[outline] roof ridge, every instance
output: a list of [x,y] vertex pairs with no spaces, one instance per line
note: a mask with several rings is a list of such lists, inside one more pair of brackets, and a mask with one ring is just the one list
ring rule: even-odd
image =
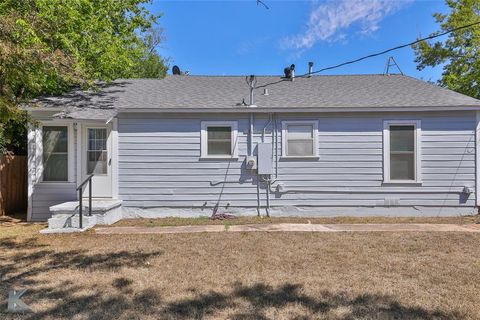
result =
[[[146,80],[162,80],[166,78],[242,78],[251,75],[191,75],[193,74],[185,75],[170,75],[170,74],[163,78],[118,78],[113,81],[129,80],[127,81]],[[400,76],[409,77],[421,81],[423,81],[407,75],[399,74],[377,74],[371,73],[373,74],[329,74],[323,75],[313,74],[311,78],[330,77],[358,77],[365,76],[363,77],[390,76]],[[261,75],[253,74],[259,78],[268,78],[275,77],[282,78],[284,75]],[[308,74],[301,74],[296,76],[298,78],[302,78]]]

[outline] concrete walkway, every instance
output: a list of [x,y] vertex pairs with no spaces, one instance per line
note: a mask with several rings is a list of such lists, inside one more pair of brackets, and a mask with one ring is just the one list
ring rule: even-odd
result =
[[261,224],[239,225],[211,225],[158,227],[109,227],[95,228],[95,232],[99,234],[160,234],[191,233],[214,232],[297,232],[480,232],[480,225],[476,224],[463,225],[449,224],[294,224],[282,223],[280,224]]

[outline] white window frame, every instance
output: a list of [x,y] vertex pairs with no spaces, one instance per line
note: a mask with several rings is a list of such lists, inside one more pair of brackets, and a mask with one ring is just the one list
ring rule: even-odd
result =
[[[89,129],[102,129],[106,130],[106,142],[107,162],[107,173],[103,174],[98,174],[96,173],[93,175],[98,176],[109,176],[110,172],[110,168],[109,161],[111,153],[110,146],[109,134],[109,130],[108,126],[104,125],[89,125],[87,124],[84,126],[85,144],[83,152],[82,157],[85,157],[85,160],[83,164],[83,171],[85,174],[87,176],[91,174],[87,173],[88,171],[88,166],[89,138],[88,133]],[[93,151],[95,150],[90,150]]]
[[[37,155],[40,159],[40,166],[36,169],[40,172],[37,172],[39,178],[39,182],[43,184],[54,184],[71,183],[75,182],[75,170],[74,141],[74,131],[72,122],[48,121],[42,121],[38,128],[39,132],[38,136],[39,138],[39,142],[37,145]],[[67,127],[68,144],[67,148],[68,170],[68,181],[44,181],[43,178],[43,127],[50,127],[52,126]]]
[[[385,120],[383,123],[383,167],[384,183],[390,183],[394,184],[398,183],[403,184],[422,184],[422,165],[421,128],[421,120]],[[390,179],[391,175],[390,160],[390,126],[414,126],[414,131],[415,137],[414,142],[415,162],[415,180],[394,180]]]
[[[238,139],[237,141],[238,133],[238,121],[201,121],[201,159],[234,159],[238,158]],[[208,127],[231,127],[231,155],[208,155]]]
[[[287,121],[282,121],[282,158],[297,159],[314,159],[318,158],[318,120],[289,120]],[[311,125],[313,129],[313,134],[312,132],[313,138],[313,155],[303,156],[291,156],[287,155],[287,144],[288,126],[291,125]]]

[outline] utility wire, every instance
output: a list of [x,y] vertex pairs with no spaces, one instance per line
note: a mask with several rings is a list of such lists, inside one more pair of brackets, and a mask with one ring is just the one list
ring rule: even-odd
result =
[[266,8],[265,9],[269,10],[270,9],[269,6],[268,6],[262,1],[261,0],[257,0],[257,6],[261,4],[262,5]]
[[[408,47],[421,42],[443,36],[456,31],[473,27],[473,26],[480,25],[480,21],[477,22],[450,29],[446,31],[428,36],[414,41],[407,44],[400,45],[380,52],[375,53],[353,60],[342,63],[332,66],[327,67],[308,73],[297,76],[296,77],[302,78],[310,76],[312,74],[317,74],[329,70],[335,69],[343,66],[348,65],[359,62],[363,60],[382,55],[392,51]],[[255,88],[263,88],[272,85],[277,84],[284,81],[290,81],[290,79],[282,78],[281,80],[261,85]]]
[[[436,34],[423,38],[417,40],[406,44],[395,47],[376,53],[372,54],[353,60],[349,61],[333,66],[324,68],[317,71],[312,72],[312,74],[316,74],[324,71],[333,69],[350,64],[351,64],[370,58],[385,54],[389,52],[411,46],[418,43],[428,40],[443,36],[456,31],[472,27],[476,25],[480,25],[480,21],[470,24],[451,29],[441,33]],[[308,75],[308,74],[299,76],[302,77]]]

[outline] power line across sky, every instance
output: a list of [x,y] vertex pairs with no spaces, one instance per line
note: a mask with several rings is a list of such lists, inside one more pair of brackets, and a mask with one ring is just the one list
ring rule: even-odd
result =
[[[356,63],[371,58],[386,54],[387,53],[414,45],[421,42],[430,40],[461,30],[474,27],[480,25],[480,21],[477,22],[450,29],[443,32],[433,34],[427,37],[421,38],[411,42],[393,47],[379,52],[374,53],[352,60],[341,63],[331,66],[326,67],[307,73],[295,76],[298,77],[308,77],[313,74],[317,74],[322,72],[339,68],[348,65]],[[290,81],[286,77],[279,80],[261,85],[256,87],[256,89],[260,88],[264,88],[269,86],[274,85],[283,81]]]

